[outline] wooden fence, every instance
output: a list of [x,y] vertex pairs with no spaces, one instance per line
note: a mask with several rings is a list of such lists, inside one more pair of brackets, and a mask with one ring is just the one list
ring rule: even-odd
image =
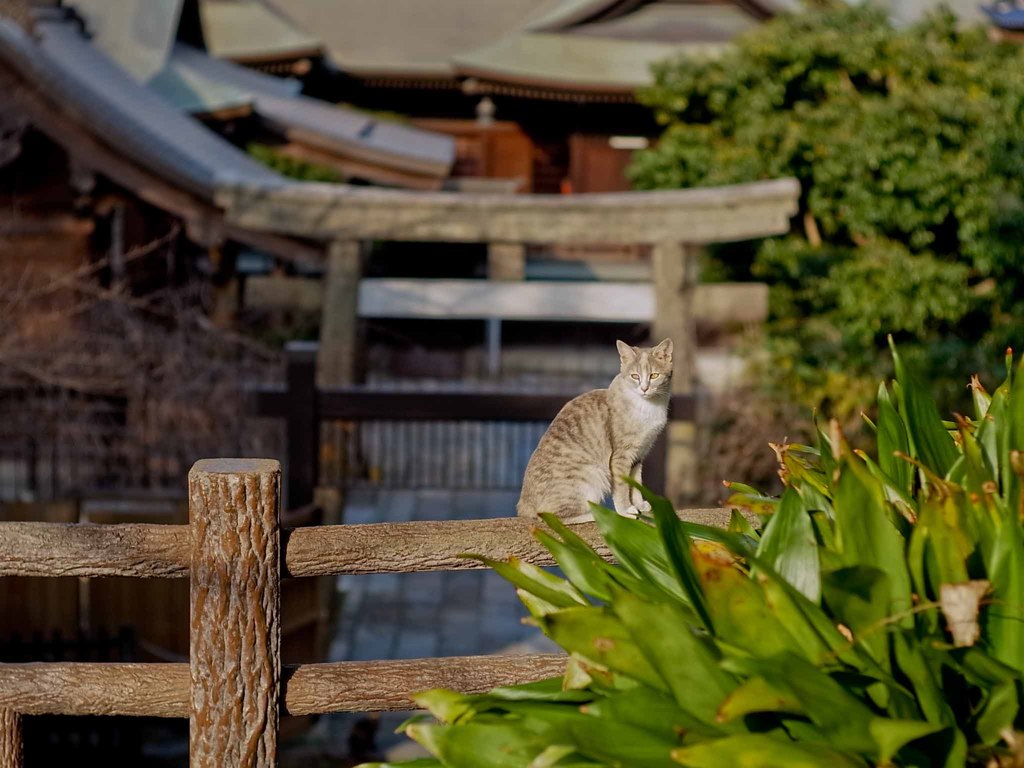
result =
[[[466,550],[501,559],[513,555],[533,564],[553,565],[548,553],[531,536],[532,521],[517,518],[282,528],[280,524],[280,466],[272,460],[215,459],[199,461],[189,473],[189,525],[119,524],[0,523],[0,576],[183,578],[190,579],[190,659],[188,663],[46,663],[0,664],[0,768],[15,768],[21,764],[21,717],[44,714],[145,716],[190,719],[190,765],[222,768],[275,766],[280,716],[336,712],[410,709],[412,692],[440,686],[471,693],[557,675],[564,670],[566,657],[554,654],[306,664],[281,668],[281,579],[347,574],[398,573],[482,568],[480,563],[459,557]],[[722,510],[690,510],[687,519],[724,526],[726,518]],[[578,532],[608,557],[593,523],[577,526]]]

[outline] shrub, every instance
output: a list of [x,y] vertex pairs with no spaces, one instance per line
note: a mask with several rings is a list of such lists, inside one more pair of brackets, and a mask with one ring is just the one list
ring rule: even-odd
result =
[[1020,270],[1024,136],[1019,129],[1024,103],[1024,54],[1020,47],[993,44],[981,29],[958,31],[952,16],[939,14],[910,29],[894,29],[881,6],[824,2],[799,15],[779,17],[744,36],[733,49],[717,58],[685,58],[658,66],[655,84],[641,95],[666,128],[658,144],[636,156],[631,174],[637,187],[648,189],[715,185],[791,176],[803,186],[795,235],[759,245],[755,257],[732,267],[735,249],[713,275],[766,280],[772,285],[773,328],[768,341],[784,368],[771,379],[805,405],[828,405],[840,419],[850,415],[849,387],[859,390],[889,373],[884,334],[891,331],[933,381],[942,400],[950,400],[966,370],[978,370],[1021,333],[1024,323]]
[[777,499],[735,483],[733,501],[763,521],[760,532],[738,511],[725,531],[679,521],[668,502],[645,492],[653,507],[653,521],[629,520],[595,507],[598,526],[619,564],[606,563],[568,527],[550,515],[535,536],[552,552],[566,578],[516,560],[489,563],[516,586],[536,625],[571,654],[565,677],[469,696],[437,689],[415,697],[439,722],[414,717],[404,729],[436,756],[417,765],[484,768],[512,766],[823,766],[1009,766],[1024,760],[1019,701],[1024,670],[1024,536],[1021,525],[1024,434],[1024,361],[991,396],[973,380],[974,416],[943,423],[934,401],[895,354],[896,381],[878,391],[877,455],[851,450],[835,422],[815,446],[791,445],[779,451],[785,490]]

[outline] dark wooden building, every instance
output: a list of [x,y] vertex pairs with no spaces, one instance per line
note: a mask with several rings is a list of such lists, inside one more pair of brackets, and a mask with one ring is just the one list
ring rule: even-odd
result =
[[309,89],[326,99],[409,115],[415,124],[456,137],[458,172],[476,176],[513,176],[521,181],[521,190],[545,193],[618,191],[630,188],[624,172],[632,154],[659,133],[649,111],[637,103],[636,91],[651,82],[651,64],[679,55],[713,55],[737,35],[786,8],[788,0],[394,0],[319,2],[315,0],[268,0],[274,8],[300,28],[319,36],[326,54],[325,65],[310,75]]

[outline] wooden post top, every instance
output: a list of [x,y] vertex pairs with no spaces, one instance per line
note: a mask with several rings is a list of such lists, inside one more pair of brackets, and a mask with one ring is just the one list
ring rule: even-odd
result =
[[190,475],[197,474],[260,474],[280,472],[280,461],[273,459],[220,458],[198,460],[190,470]]

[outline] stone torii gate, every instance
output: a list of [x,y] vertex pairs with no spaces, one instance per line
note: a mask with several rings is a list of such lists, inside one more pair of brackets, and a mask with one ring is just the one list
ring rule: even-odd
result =
[[[507,195],[401,191],[332,184],[302,183],[262,186],[225,186],[215,198],[229,222],[243,228],[327,241],[327,271],[318,373],[319,386],[344,386],[355,382],[358,285],[361,274],[361,243],[372,240],[419,242],[475,242],[488,244],[492,280],[520,275],[527,243],[568,245],[643,244],[652,246],[652,272],[657,306],[651,333],[652,339],[672,338],[675,344],[674,394],[693,394],[696,382],[696,348],[694,292],[699,279],[699,252],[706,244],[738,241],[786,233],[797,210],[799,183],[793,178],[722,187],[672,191],[558,195]],[[694,423],[678,422],[669,424],[666,492],[678,505],[696,493],[697,460]]]

